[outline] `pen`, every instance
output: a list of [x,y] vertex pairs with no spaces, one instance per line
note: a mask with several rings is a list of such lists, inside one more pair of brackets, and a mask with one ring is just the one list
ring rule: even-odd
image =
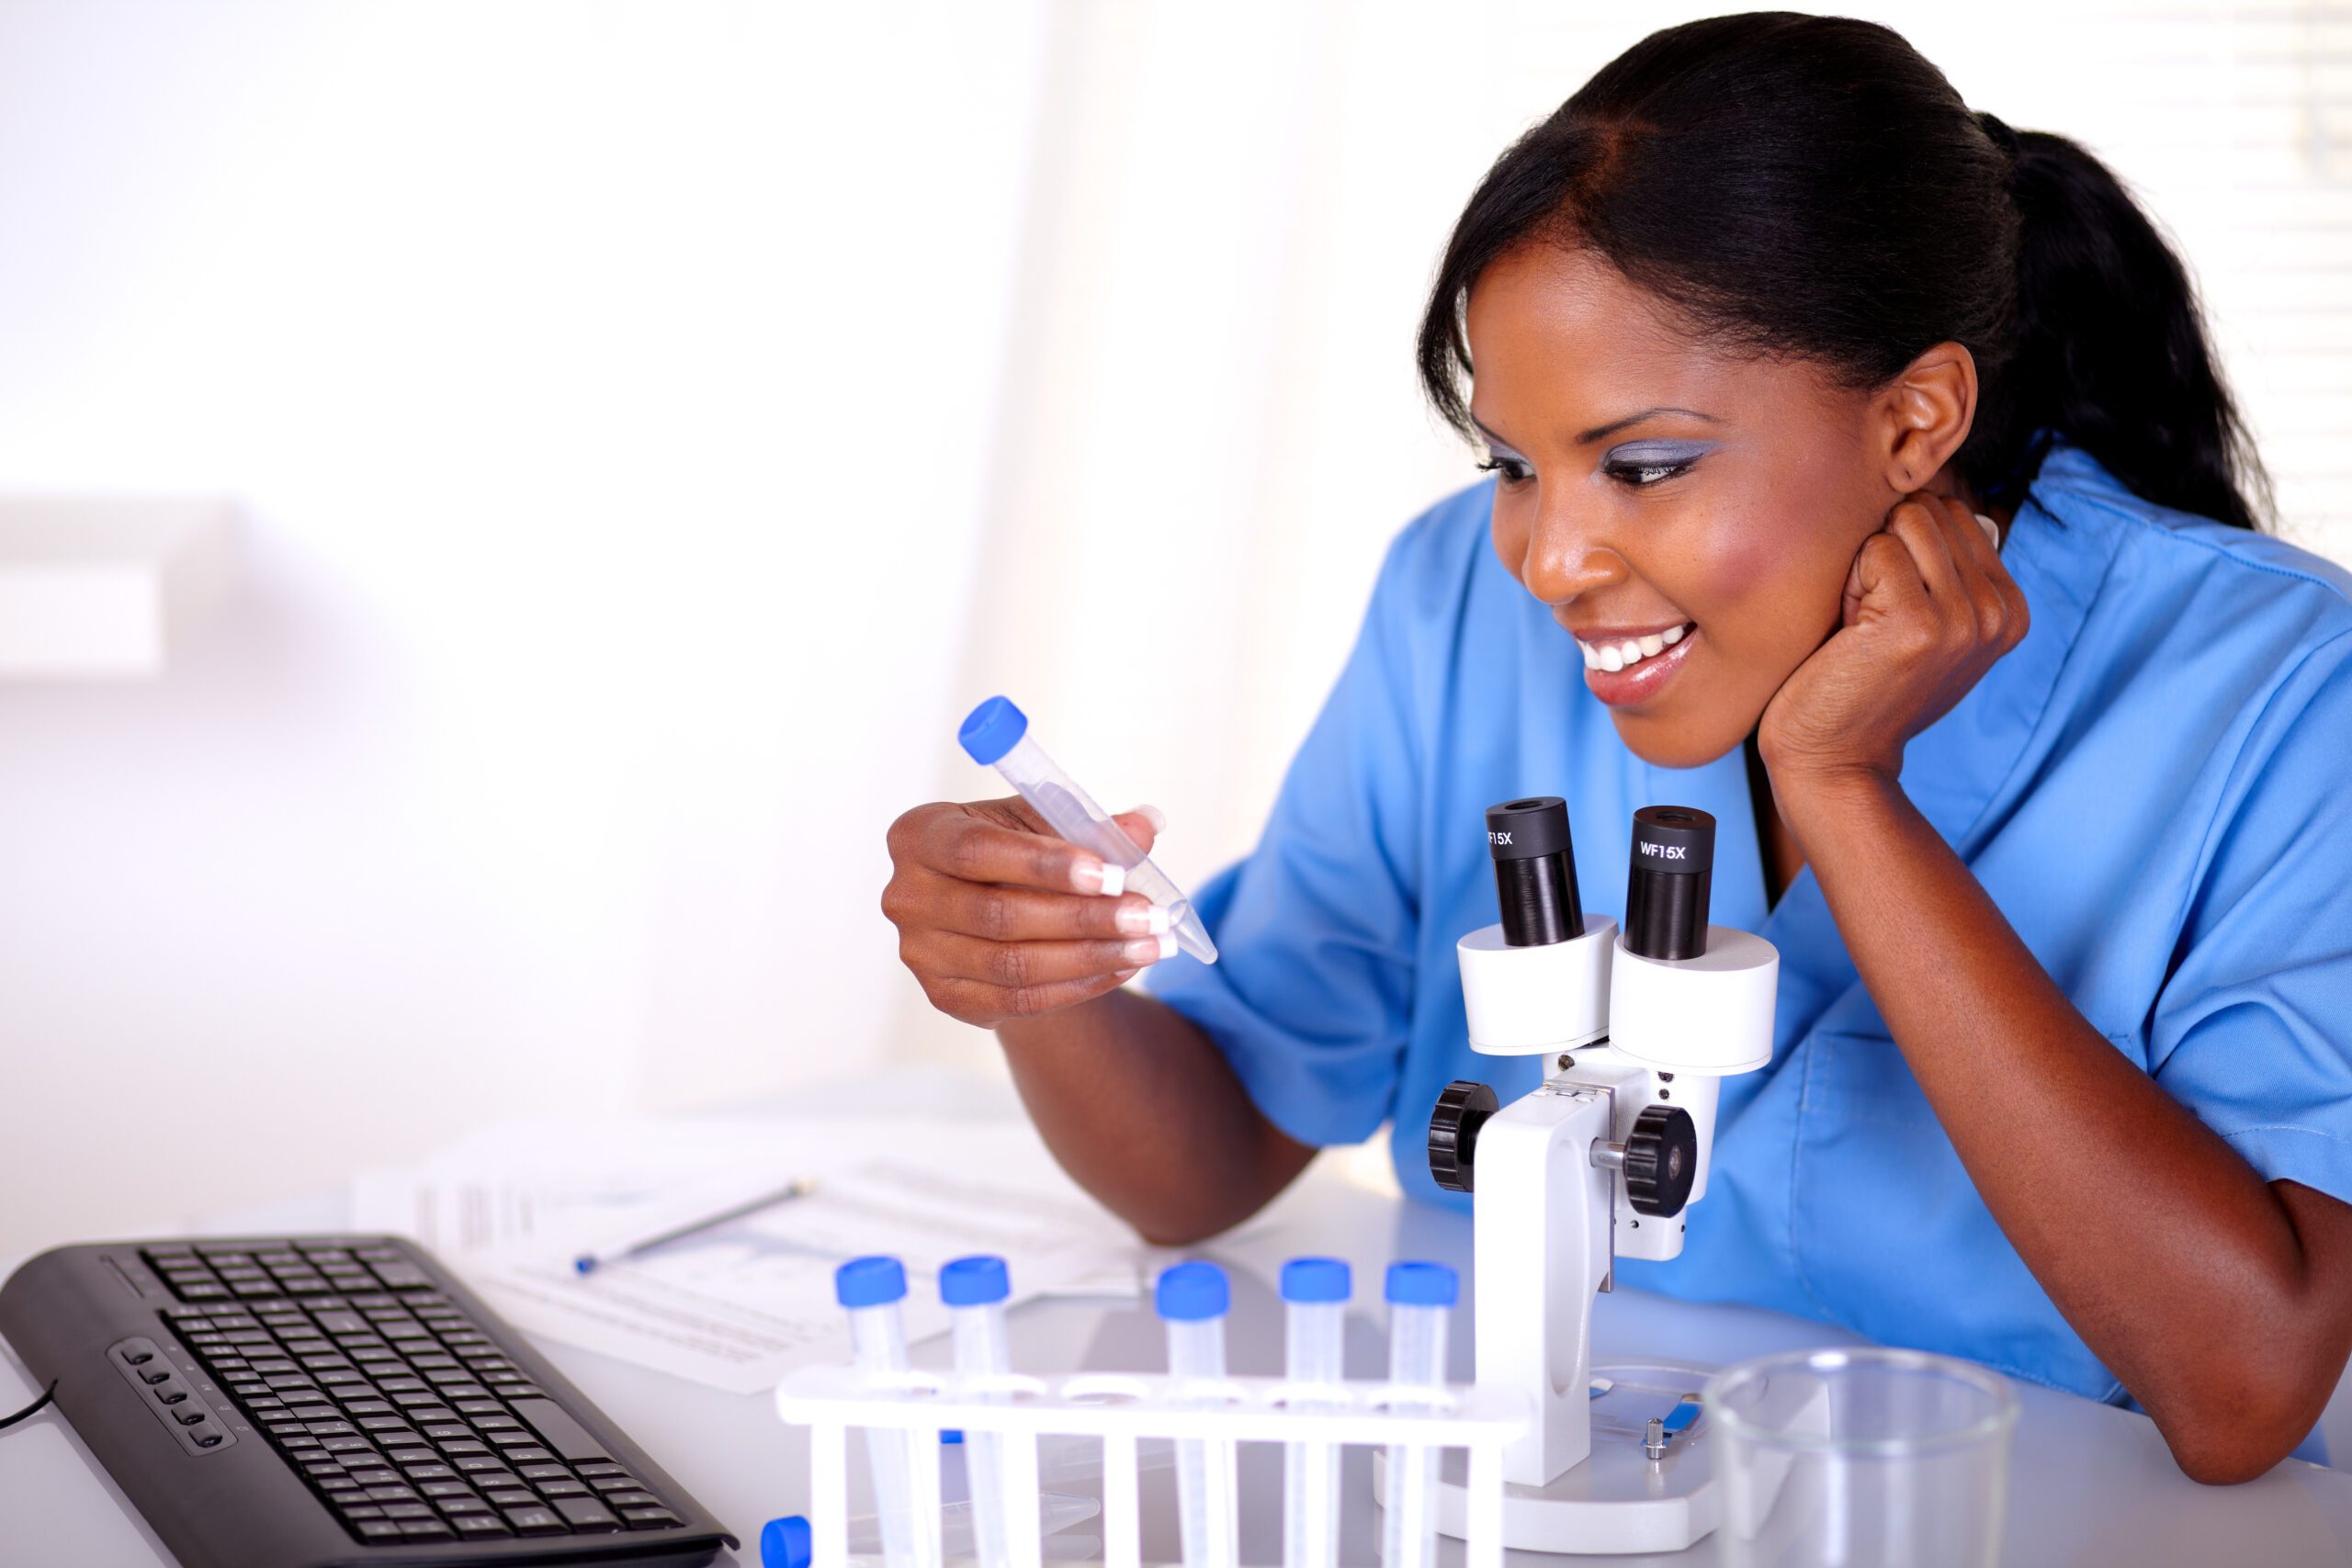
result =
[[759,1211],[813,1192],[818,1185],[813,1179],[797,1179],[786,1187],[759,1196],[704,1218],[698,1219],[632,1243],[620,1250],[608,1253],[586,1252],[577,1256],[572,1263],[576,1272],[584,1277],[607,1263],[633,1258],[667,1244],[714,1228]]

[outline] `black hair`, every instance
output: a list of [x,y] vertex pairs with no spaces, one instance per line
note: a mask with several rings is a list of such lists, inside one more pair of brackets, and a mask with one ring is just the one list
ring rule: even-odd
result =
[[1981,386],[1973,426],[1953,459],[1958,474],[1985,503],[2016,502],[2035,476],[2053,432],[2081,446],[2143,499],[2252,529],[2262,525],[2247,489],[2268,502],[2269,482],[2206,337],[2196,291],[2183,264],[2116,176],[2077,141],[2048,132],[2015,132],[1992,115],[1973,113],[1941,73],[1889,28],[1850,18],[1769,11],[1709,18],[1657,31],[1632,46],[1501,154],[1472,196],[1442,254],[1419,334],[1422,389],[1451,427],[1476,440],[1461,378],[1473,370],[1463,321],[1470,289],[1491,262],[1525,242],[1595,252],[1670,306],[1693,332],[1744,351],[1816,363],[1849,388],[1882,388],[1932,344],[1956,340],[1974,355]]

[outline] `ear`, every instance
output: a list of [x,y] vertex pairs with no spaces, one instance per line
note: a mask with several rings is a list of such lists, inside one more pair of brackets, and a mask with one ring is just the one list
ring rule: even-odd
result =
[[1978,392],[1977,374],[1972,353],[1958,342],[1945,341],[1928,348],[1894,378],[1877,396],[1872,404],[1873,444],[1883,454],[1887,483],[1896,495],[1935,487],[1951,456],[1962,446],[1972,426]]

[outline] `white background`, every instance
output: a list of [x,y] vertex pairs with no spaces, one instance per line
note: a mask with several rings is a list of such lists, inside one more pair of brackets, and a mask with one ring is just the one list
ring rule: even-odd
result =
[[[962,711],[999,689],[1031,709],[1041,739],[1114,809],[1150,798],[1172,819],[1162,863],[1192,882],[1250,846],[1285,761],[1346,653],[1381,547],[1421,507],[1475,477],[1419,402],[1410,349],[1427,276],[1460,206],[1493,156],[1643,31],[1699,9],[1518,3],[1125,5],[1052,0],[874,6],[319,0],[0,0],[0,489],[228,493],[241,513],[239,585],[168,675],[151,682],[0,684],[0,1253],[315,1188],[514,1111],[741,1104],[890,1058],[989,1063],[989,1040],[927,1011],[877,911],[888,821],[920,799],[997,793],[951,744]],[[2281,482],[2289,537],[2352,554],[2352,194],[2344,149],[2352,27],[2337,5],[1881,7],[1977,107],[2090,141],[2180,235]]]

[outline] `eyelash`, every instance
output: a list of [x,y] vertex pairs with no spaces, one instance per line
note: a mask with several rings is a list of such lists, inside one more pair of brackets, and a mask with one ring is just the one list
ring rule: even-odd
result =
[[[1611,463],[1604,465],[1603,471],[1631,489],[1645,489],[1686,472],[1695,465],[1696,459],[1674,464],[1646,463]],[[1478,472],[1496,472],[1503,484],[1515,487],[1532,476],[1515,459],[1496,457],[1477,465]],[[1633,478],[1628,476],[1656,476],[1649,478]]]

